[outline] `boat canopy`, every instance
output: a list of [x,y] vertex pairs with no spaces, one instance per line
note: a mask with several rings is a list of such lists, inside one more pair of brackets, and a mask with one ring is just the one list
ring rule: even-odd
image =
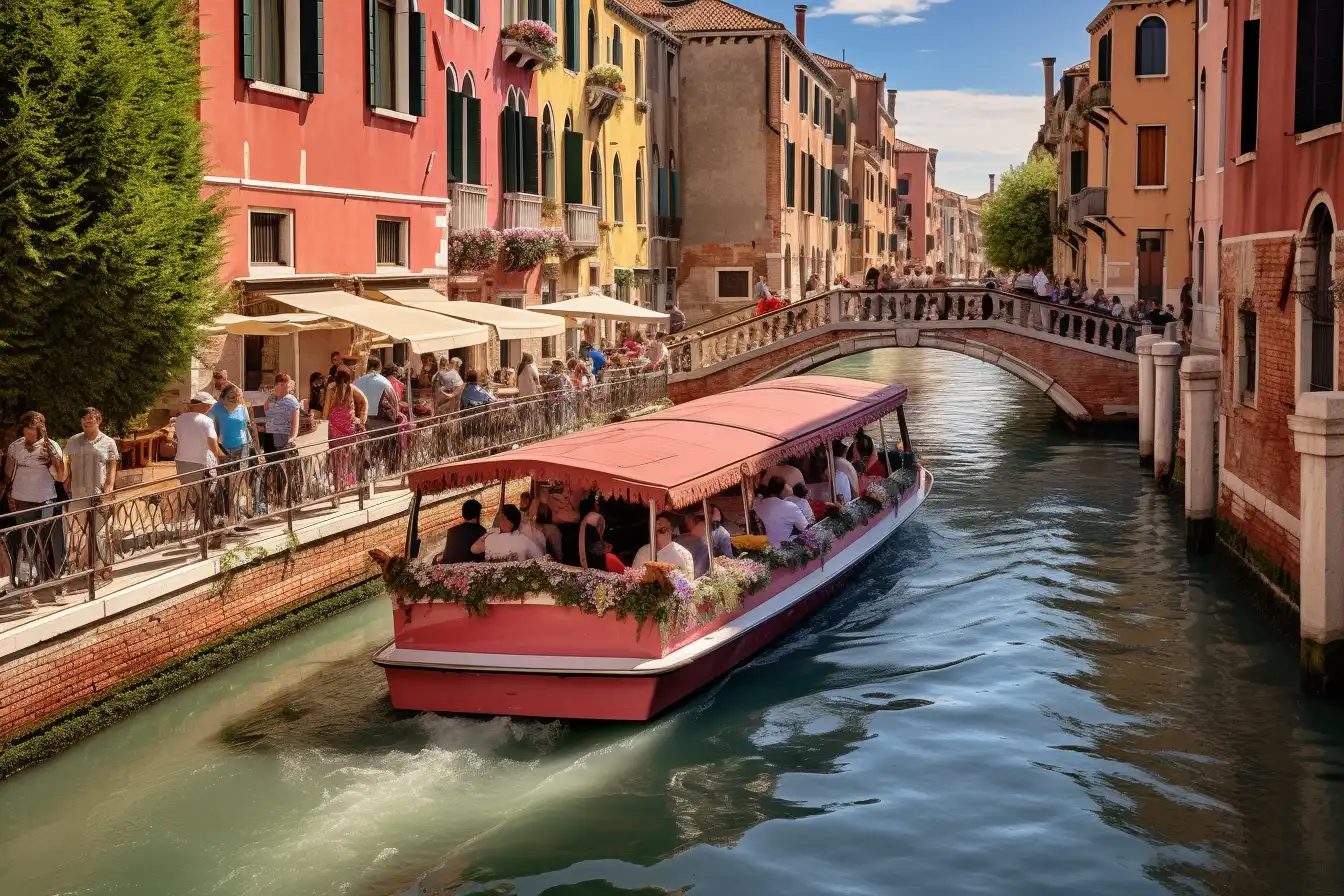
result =
[[577,490],[593,489],[607,497],[654,504],[658,510],[680,509],[713,495],[789,457],[805,454],[818,446],[844,436],[895,411],[906,401],[906,388],[846,378],[812,375],[759,383],[676,406],[654,414],[593,429],[489,457],[421,470],[410,475],[411,488],[424,494],[491,482],[525,478],[564,483]]

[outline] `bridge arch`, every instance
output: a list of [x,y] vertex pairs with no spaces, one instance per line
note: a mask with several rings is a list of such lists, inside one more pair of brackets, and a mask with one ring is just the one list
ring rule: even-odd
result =
[[909,329],[850,336],[819,345],[755,376],[749,382],[757,382],[800,374],[832,361],[884,348],[925,348],[952,352],[977,359],[1005,370],[1035,388],[1047,397],[1070,419],[1081,423],[1093,419],[1085,406],[1056,380],[1034,366],[994,346],[974,340],[957,338],[953,334]]

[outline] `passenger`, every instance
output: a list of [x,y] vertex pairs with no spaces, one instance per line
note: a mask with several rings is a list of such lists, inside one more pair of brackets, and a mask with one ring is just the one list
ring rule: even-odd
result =
[[885,466],[874,442],[861,428],[856,434],[848,456],[862,477],[870,478],[882,478],[885,474]]
[[442,563],[456,563],[471,562],[476,559],[471,552],[475,543],[487,534],[486,529],[480,524],[481,504],[473,499],[465,502],[462,507],[462,522],[448,529],[445,535],[444,548],[435,562]]
[[[696,511],[687,518],[686,531],[675,539],[675,543],[686,549],[692,557],[694,566],[694,577],[698,578],[708,573],[711,567],[710,551],[706,543],[706,521],[703,511]],[[713,553],[715,557],[723,556],[732,557],[731,539],[721,525],[717,531],[723,533],[724,539],[718,539],[714,532],[709,537],[713,543]]]
[[832,446],[834,456],[833,465],[835,474],[834,489],[834,501],[846,504],[854,500],[855,494],[860,485],[860,478],[857,470],[846,458],[847,449],[842,441],[836,440]]
[[686,548],[674,541],[674,527],[670,517],[665,514],[659,516],[655,523],[656,557],[654,548],[647,544],[639,549],[632,564],[633,568],[639,568],[654,560],[678,568],[687,579],[696,578],[696,570],[694,558]]
[[800,483],[793,486],[791,497],[787,497],[786,500],[798,507],[802,512],[808,525],[812,525],[815,521],[815,516],[808,495],[808,490],[805,484]]
[[535,525],[544,536],[546,553],[554,560],[561,560],[563,556],[562,538],[560,530],[551,520],[551,513],[549,505],[541,504],[536,507]]
[[534,518],[534,504],[531,492],[525,492],[520,496],[518,506],[523,519],[518,530],[536,543],[539,549],[544,555],[547,551],[547,543],[546,536],[537,524]]
[[596,510],[596,502],[590,497],[579,502],[577,523],[561,527],[565,563],[579,568],[605,570],[610,569],[607,560],[608,549],[604,540],[605,520]]
[[478,555],[483,554],[487,562],[502,562],[540,559],[544,554],[533,540],[519,531],[522,520],[521,512],[515,505],[507,504],[501,508],[496,520],[496,526],[475,542],[471,548],[472,553]]
[[799,484],[805,484],[806,480],[804,475],[798,467],[790,464],[778,464],[766,469],[762,475],[762,481],[768,482],[772,478],[778,477],[784,481],[787,487],[791,488]]
[[716,506],[711,506],[711,539],[715,556],[733,557],[732,537],[724,525],[721,510]]
[[807,529],[808,523],[802,511],[794,504],[783,497],[786,486],[782,479],[776,477],[770,479],[765,486],[764,495],[755,502],[754,510],[761,522],[768,540],[772,546],[778,546],[797,532],[801,533]]

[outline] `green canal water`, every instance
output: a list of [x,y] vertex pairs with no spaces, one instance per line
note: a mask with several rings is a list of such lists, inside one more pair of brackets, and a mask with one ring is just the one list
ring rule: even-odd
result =
[[847,589],[796,634],[657,722],[645,726],[445,717],[393,711],[369,653],[390,635],[390,609],[375,601],[293,637],[0,785],[0,894],[220,894],[511,894],[515,896],[903,894],[1344,893],[1344,707],[1302,699],[1296,688],[1296,651],[1249,602],[1247,579],[1224,558],[1187,559],[1178,507],[1144,481],[1131,439],[1079,439],[1059,427],[1045,398],[995,368],[958,356],[906,349],[865,355],[828,370],[910,385],[913,438],[938,478],[933,498]]

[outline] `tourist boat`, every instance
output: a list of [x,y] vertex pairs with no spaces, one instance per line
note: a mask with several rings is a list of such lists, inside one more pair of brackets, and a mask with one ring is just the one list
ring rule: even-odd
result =
[[[413,495],[405,555],[396,558],[377,551],[394,605],[395,636],[373,659],[386,672],[392,704],[401,709],[470,714],[622,720],[648,720],[745,662],[815,612],[923,503],[934,481],[912,453],[904,412],[905,388],[827,376],[804,376],[760,383],[524,448],[420,471],[410,477]],[[887,443],[884,418],[895,412],[904,450],[888,453],[889,476],[869,483],[864,496],[831,511],[803,534],[772,549],[761,536],[733,539],[748,550],[733,559],[715,558],[711,573],[689,583],[667,567],[652,565],[626,574],[571,568],[549,560],[435,565],[432,550],[420,558],[420,528],[431,516],[445,518],[469,488],[529,489],[542,482],[598,494],[648,517],[640,545],[650,542],[655,514],[735,499],[739,510],[746,505],[747,481],[772,466],[875,424],[879,446]]]

